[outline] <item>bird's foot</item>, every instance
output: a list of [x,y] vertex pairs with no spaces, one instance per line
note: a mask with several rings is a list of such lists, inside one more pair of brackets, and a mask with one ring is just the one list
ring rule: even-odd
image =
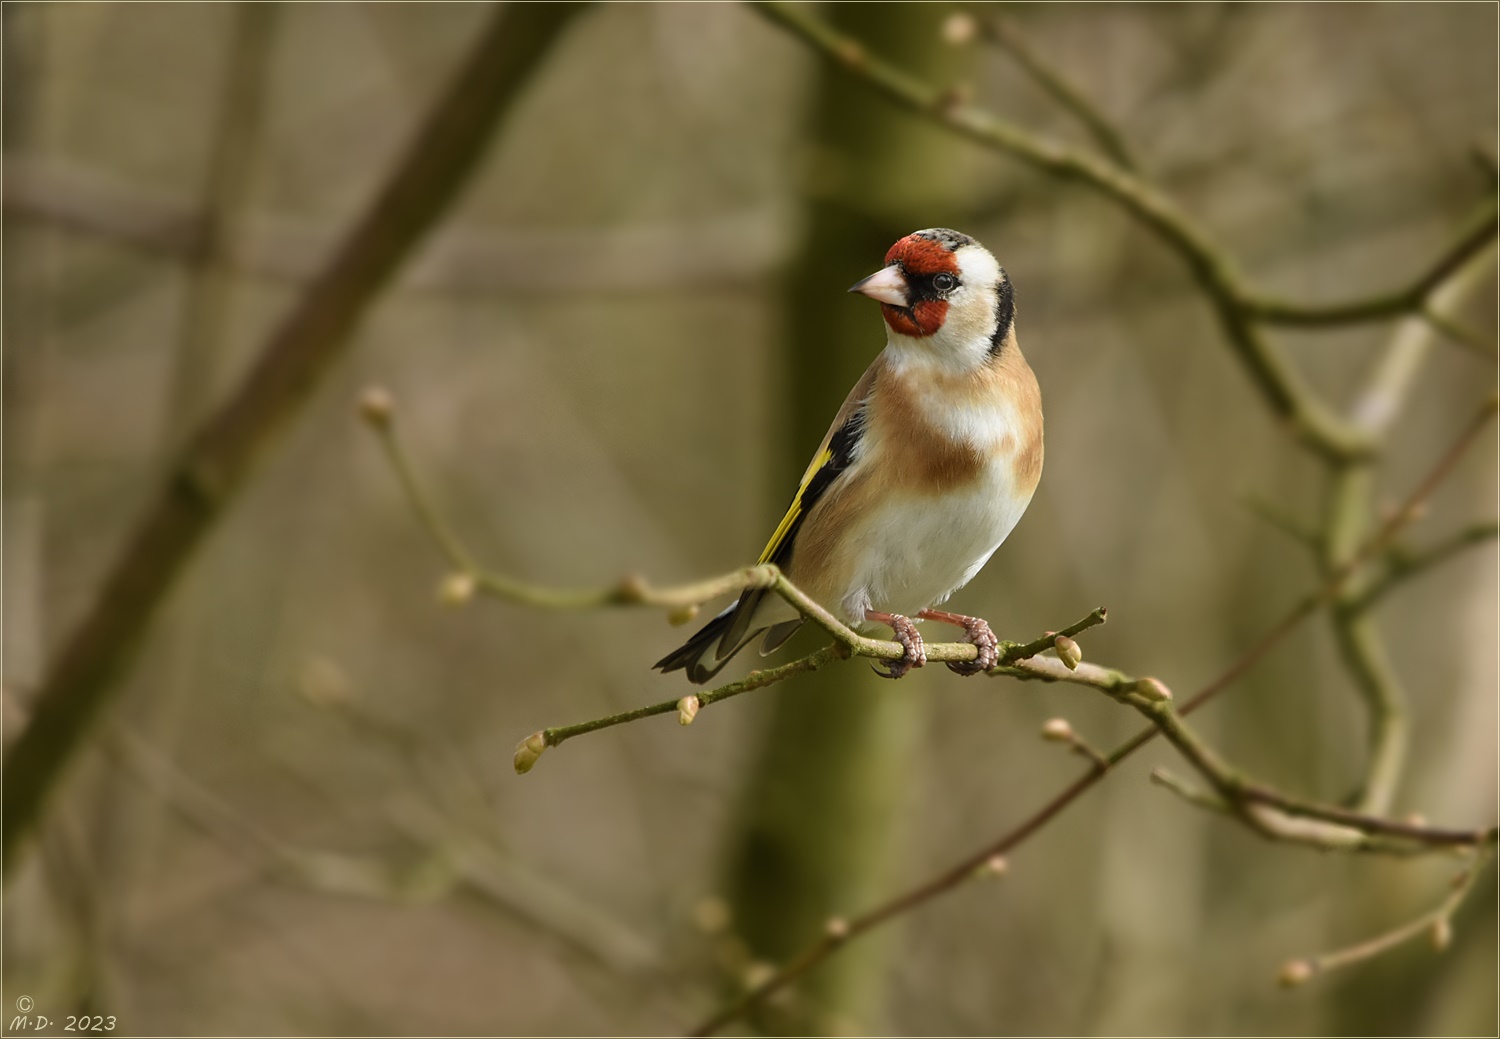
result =
[[923,667],[927,662],[922,638],[913,621],[905,616],[866,609],[865,616],[868,620],[888,625],[892,628],[896,640],[903,648],[903,657],[899,660],[885,662],[887,670],[882,672],[878,667],[872,668],[879,676],[892,679],[902,678],[910,669]]
[[980,618],[934,610],[923,610],[917,616],[921,618],[962,627],[965,632],[965,640],[975,646],[978,652],[975,661],[951,661],[946,664],[953,672],[966,677],[989,671],[999,662],[998,640],[986,621]]

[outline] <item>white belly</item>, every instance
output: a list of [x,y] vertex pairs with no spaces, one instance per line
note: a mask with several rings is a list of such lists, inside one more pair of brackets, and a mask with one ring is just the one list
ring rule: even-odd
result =
[[854,554],[860,560],[838,605],[848,623],[863,624],[865,609],[911,615],[942,602],[973,578],[1019,522],[1030,501],[1031,491],[1015,487],[1008,458],[995,464],[967,493],[945,495],[935,498],[913,497],[885,505],[859,521],[849,535],[863,549]]

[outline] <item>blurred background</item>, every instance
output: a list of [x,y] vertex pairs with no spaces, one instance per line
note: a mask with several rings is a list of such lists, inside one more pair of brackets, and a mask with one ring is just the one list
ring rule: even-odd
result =
[[[444,606],[435,594],[445,570],[354,404],[365,385],[382,384],[432,502],[485,565],[541,586],[605,585],[632,571],[662,584],[710,576],[753,561],[840,399],[884,343],[877,307],[843,292],[912,229],[953,225],[992,248],[1017,286],[1019,339],[1043,386],[1048,436],[1044,480],[1021,527],[953,606],[1023,640],[1107,604],[1111,622],[1081,638],[1086,657],[1190,691],[1218,673],[1320,578],[1308,550],[1245,507],[1253,494],[1313,523],[1324,506],[1324,468],[1274,423],[1181,261],[1110,202],[899,113],[743,5],[603,5],[578,14],[542,58],[457,197],[378,294],[343,352],[179,577],[5,883],[4,1006],[116,1016],[119,1034],[680,1033],[820,934],[823,920],[864,910],[986,844],[1080,774],[1082,762],[1037,735],[1058,714],[1103,749],[1137,730],[1139,718],[1090,691],[956,677],[937,666],[882,685],[857,661],[705,709],[689,730],[665,716],[577,738],[516,777],[511,750],[526,733],[683,695],[687,684],[648,667],[686,635],[649,610],[544,612],[490,599]],[[5,4],[4,723],[13,747],[49,668],[194,429],[223,403],[369,202],[496,12],[483,4]],[[1016,852],[1005,879],[968,885],[852,946],[738,1031],[952,1034],[1495,1034],[1497,966],[1493,872],[1456,917],[1453,947],[1439,957],[1425,940],[1288,992],[1273,984],[1279,965],[1398,927],[1442,900],[1455,860],[1342,857],[1267,842],[1146,782],[1153,766],[1186,767],[1154,744]],[[1478,4],[1125,6],[970,8],[980,29],[999,16],[1118,126],[1139,166],[1234,255],[1254,284],[1301,300],[1340,300],[1407,283],[1493,186],[1496,7]],[[1488,540],[1393,593],[1375,623],[1410,698],[1410,757],[1390,810],[1457,826],[1489,825],[1496,812],[1496,552]],[[1348,796],[1364,769],[1366,715],[1324,617],[1315,618],[1196,721],[1227,757],[1267,783],[1330,801]],[[1376,477],[1375,510],[1411,489],[1495,382],[1493,261],[1452,309],[1492,352],[1390,322],[1275,333],[1318,392],[1344,407],[1395,333],[1431,336]],[[950,5],[830,5],[818,11],[887,59],[1045,137],[1093,148],[1091,137],[1009,50],[951,20]],[[1495,514],[1497,454],[1487,432],[1408,535],[1418,545]]]

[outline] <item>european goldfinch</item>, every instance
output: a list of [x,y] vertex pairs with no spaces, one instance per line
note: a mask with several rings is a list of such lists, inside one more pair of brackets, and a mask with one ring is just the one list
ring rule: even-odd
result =
[[[904,648],[903,659],[889,663],[888,678],[926,664],[923,644],[912,617],[961,626],[980,654],[975,661],[948,665],[966,676],[990,669],[998,659],[997,641],[985,620],[932,609],[972,579],[1016,526],[1034,494],[1043,464],[1043,424],[1039,387],[1016,342],[1012,283],[990,252],[964,233],[932,228],[903,237],[887,252],[884,268],[849,289],[880,302],[887,329],[887,345],[849,394],[805,472],[790,506],[759,559],[777,565],[806,593],[857,630],[886,624]],[[778,649],[804,622],[794,608],[772,593],[756,588],[745,593],[655,667],[665,672],[683,669],[692,683],[705,682],[763,631],[762,654]]]

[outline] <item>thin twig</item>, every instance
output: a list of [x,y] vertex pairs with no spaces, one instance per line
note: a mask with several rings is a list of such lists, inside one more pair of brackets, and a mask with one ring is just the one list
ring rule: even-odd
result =
[[1492,858],[1492,852],[1484,851],[1476,854],[1469,866],[1455,878],[1451,891],[1436,908],[1408,923],[1369,940],[1336,951],[1286,963],[1278,977],[1283,986],[1292,987],[1302,984],[1318,974],[1368,960],[1427,933],[1437,951],[1444,950],[1451,940],[1451,919],[1475,887],[1478,876]]
[[[776,668],[752,671],[742,679],[693,695],[699,708],[778,682],[797,673],[816,670],[831,662],[855,656],[887,660],[900,659],[904,649],[897,643],[862,638],[839,622],[778,573],[778,581],[769,587],[834,636],[847,635],[835,644]],[[574,736],[649,717],[681,711],[681,699],[674,699],[576,724],[542,729],[527,740],[539,737],[546,747],[553,747]],[[1102,607],[1058,632],[1052,632],[1026,643],[1000,642],[1000,660],[990,674],[1003,673],[1003,669],[1051,648],[1058,634],[1072,636],[1103,622],[1107,612]],[[972,660],[976,649],[971,643],[926,643],[929,660]],[[518,756],[518,771],[528,771],[535,760],[533,755]]]
[[1495,338],[1486,336],[1451,317],[1442,314],[1436,308],[1429,305],[1422,308],[1421,316],[1448,340],[1464,348],[1469,352],[1493,363],[1500,359],[1497,355]]
[[1425,303],[1433,291],[1497,236],[1497,202],[1494,195],[1483,198],[1461,222],[1452,240],[1412,281],[1402,287],[1359,299],[1329,304],[1313,304],[1277,298],[1266,294],[1244,294],[1239,302],[1253,319],[1270,323],[1309,327],[1343,325],[1379,320],[1422,311]]
[[[766,687],[797,674],[814,671],[833,661],[847,659],[849,654],[842,645],[835,644],[778,667],[752,671],[743,678],[710,690],[692,694],[700,708],[752,690]],[[577,724],[545,728],[539,732],[548,747],[555,747],[572,737],[652,716],[680,712],[682,699],[675,699]]]
[[1135,172],[1141,168],[1123,135],[1089,98],[1039,54],[1011,19],[1003,17],[980,19],[979,24],[986,38],[1012,55],[1020,66],[1041,88],[1079,121],[1109,157],[1125,169]]
[[1402,583],[1416,578],[1466,549],[1494,541],[1500,534],[1500,525],[1495,519],[1471,524],[1422,549],[1412,550],[1394,546],[1387,552],[1387,565],[1385,571],[1366,586],[1362,592],[1349,603],[1349,608],[1361,611],[1367,611]]
[[1320,534],[1314,525],[1298,516],[1280,502],[1271,500],[1253,492],[1246,492],[1241,497],[1242,505],[1255,516],[1305,547],[1316,549],[1320,544]]

